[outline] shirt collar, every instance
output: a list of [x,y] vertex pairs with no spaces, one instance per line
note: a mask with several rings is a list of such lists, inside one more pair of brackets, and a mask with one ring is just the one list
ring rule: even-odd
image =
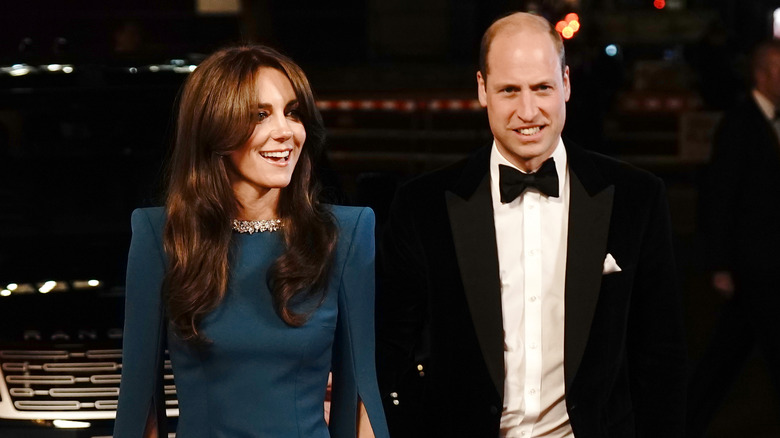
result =
[[776,108],[774,104],[765,96],[761,92],[756,89],[752,89],[752,95],[755,101],[759,107],[761,111],[769,121],[773,121],[774,119]]
[[[495,198],[499,192],[499,165],[504,165],[512,167],[523,172],[503,156],[497,147],[494,139],[491,150],[490,163],[490,171],[492,191]],[[560,136],[558,142],[551,156],[554,160],[558,177],[559,189],[559,193],[563,193],[566,181],[567,173],[567,153],[562,139]]]

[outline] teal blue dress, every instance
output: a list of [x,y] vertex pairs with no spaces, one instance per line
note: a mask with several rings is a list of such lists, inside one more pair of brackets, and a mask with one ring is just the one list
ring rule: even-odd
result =
[[[169,329],[168,342],[179,402],[178,438],[212,437],[355,438],[358,399],[365,404],[374,432],[378,438],[388,438],[388,433],[376,382],[374,356],[374,214],[367,208],[333,206],[331,210],[339,226],[339,237],[332,274],[323,303],[317,298],[296,302],[295,307],[298,311],[313,310],[309,319],[302,327],[294,328],[285,324],[274,311],[266,280],[268,267],[283,251],[282,233],[234,234],[230,260],[231,272],[227,294],[218,307],[203,319],[201,329],[212,342],[208,349],[200,350],[180,341]],[[161,321],[164,316],[160,290],[167,263],[161,242],[166,213],[163,208],[137,209],[132,216],[133,235],[128,262],[122,375],[114,437],[142,437],[154,390]],[[333,370],[333,385],[330,426],[323,419],[323,405],[328,375]]]

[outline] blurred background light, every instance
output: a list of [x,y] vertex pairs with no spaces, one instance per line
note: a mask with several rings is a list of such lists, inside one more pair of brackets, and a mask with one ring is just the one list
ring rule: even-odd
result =
[[780,38],[780,8],[778,8],[774,10],[773,15],[773,34],[774,38]]
[[49,292],[54,289],[57,285],[57,282],[53,281],[47,281],[41,285],[38,290],[39,292],[44,294]]
[[24,64],[16,64],[11,67],[11,68],[8,73],[12,76],[22,76],[27,74],[31,72],[31,68],[28,66]]
[[82,421],[62,420],[55,420],[51,423],[57,428],[66,428],[70,429],[77,428],[87,428],[91,426],[91,423]]
[[571,39],[577,32],[581,26],[578,14],[574,13],[569,13],[565,15],[564,19],[557,22],[555,26],[556,31],[565,39]]

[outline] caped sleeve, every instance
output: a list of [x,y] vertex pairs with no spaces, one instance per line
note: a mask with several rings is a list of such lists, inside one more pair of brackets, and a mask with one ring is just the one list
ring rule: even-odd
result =
[[344,258],[337,258],[336,272],[341,276],[338,294],[338,319],[334,343],[333,360],[333,379],[332,402],[329,426],[332,438],[351,438],[356,436],[357,403],[360,399],[366,408],[375,436],[381,438],[389,437],[376,379],[374,309],[375,277],[374,267],[375,251],[374,234],[375,218],[372,210],[368,208],[346,210],[356,212],[354,220],[347,215],[337,215],[340,225],[339,248],[347,248]]
[[123,339],[123,353],[120,392],[114,434],[114,438],[139,438],[143,435],[153,398],[155,382],[157,378],[157,358],[161,336],[161,321],[163,312],[161,300],[161,287],[166,265],[162,247],[162,209],[136,209],[132,216],[132,237],[128,259],[125,299],[125,317]]

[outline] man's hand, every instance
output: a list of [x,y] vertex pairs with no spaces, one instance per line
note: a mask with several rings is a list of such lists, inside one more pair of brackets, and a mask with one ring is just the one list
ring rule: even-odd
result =
[[712,285],[719,294],[723,297],[727,299],[731,299],[734,294],[734,284],[731,272],[729,271],[716,271],[712,277]]

